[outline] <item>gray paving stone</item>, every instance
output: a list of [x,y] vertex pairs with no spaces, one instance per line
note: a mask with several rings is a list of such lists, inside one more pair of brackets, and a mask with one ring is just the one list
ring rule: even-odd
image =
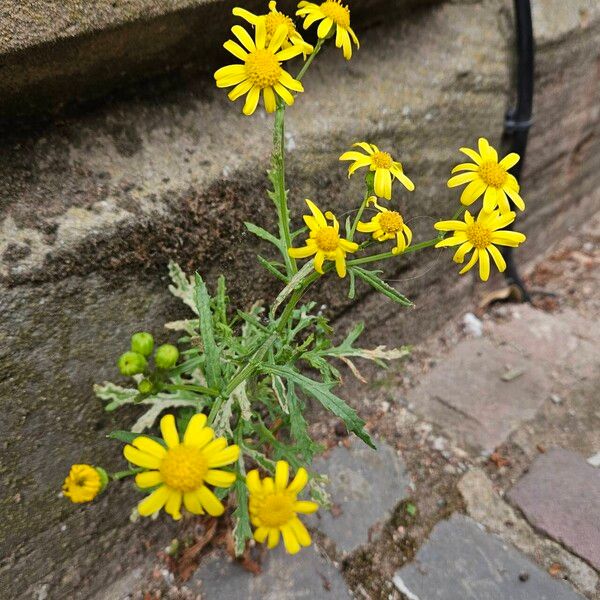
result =
[[493,535],[486,533],[474,520],[456,513],[449,520],[438,523],[432,532],[429,539],[419,551],[414,561],[398,571],[394,577],[394,586],[411,600],[583,600],[581,596],[563,582],[556,580],[516,550]]
[[596,569],[600,569],[600,471],[587,463],[585,457],[557,447],[538,457],[528,472],[509,492],[508,498],[519,507],[533,526],[542,531],[569,548],[575,553],[593,565]]
[[[485,338],[462,340],[444,360],[428,373],[417,387],[409,392],[408,400],[423,417],[436,423],[458,442],[490,453],[524,422],[533,417],[550,392],[550,383],[543,367],[524,357],[522,353],[508,346],[500,348],[491,341]],[[514,370],[510,379],[506,381],[506,374]]]
[[493,327],[490,333],[493,339],[511,348],[536,362],[542,363],[548,368],[560,373],[563,383],[565,383],[565,376],[573,379],[590,378],[597,374],[600,363],[600,354],[597,349],[597,339],[600,334],[600,322],[586,319],[571,309],[565,309],[558,315],[545,312],[524,304],[514,309],[512,317],[509,321]]
[[357,439],[352,439],[349,448],[339,446],[333,449],[328,457],[315,460],[314,465],[315,471],[328,475],[330,480],[329,490],[334,506],[332,511],[320,511],[309,522],[328,536],[335,544],[338,550],[345,553],[351,552],[369,541],[369,531],[389,517],[392,509],[410,494],[410,479],[403,462],[396,451],[383,441],[376,439],[377,451],[373,450]]
[[350,600],[351,596],[341,575],[330,562],[319,555],[313,546],[302,550],[296,556],[288,556],[280,545],[276,550],[269,552],[263,565],[263,573],[254,576],[235,563],[219,554],[214,554],[207,558],[187,584],[188,589],[201,592],[203,600],[296,600],[309,598],[315,600]]

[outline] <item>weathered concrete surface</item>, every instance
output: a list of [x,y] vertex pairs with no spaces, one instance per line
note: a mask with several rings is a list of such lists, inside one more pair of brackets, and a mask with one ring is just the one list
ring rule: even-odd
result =
[[563,544],[596,568],[600,570],[600,471],[587,463],[584,457],[563,449],[555,448],[542,455],[535,461],[527,474],[509,491],[508,498],[521,510],[532,525]]
[[[547,398],[550,391],[550,382],[542,367],[524,358],[512,348],[500,348],[485,338],[467,339],[454,348],[444,362],[434,368],[408,396],[418,413],[427,417],[445,429],[458,443],[490,453],[524,422],[532,418],[540,406]],[[509,379],[511,372],[515,373],[516,377]]]
[[372,532],[376,537],[377,526],[387,519],[396,505],[410,495],[410,478],[398,452],[381,440],[376,440],[377,452],[366,446],[359,440],[352,440],[349,449],[342,445],[335,448],[325,457],[318,458],[314,463],[315,472],[329,476],[329,484],[327,488],[333,504],[331,511],[321,511],[310,520],[310,524],[326,534],[334,543],[340,553],[349,553],[370,541]]
[[519,550],[539,563],[548,571],[555,565],[561,565],[561,575],[575,585],[590,598],[595,598],[600,589],[598,576],[590,566],[563,548],[560,544],[538,535],[524,519],[516,514],[515,510],[501,498],[495,490],[491,481],[482,470],[477,468],[466,473],[457,485],[465,502],[467,512],[474,520],[513,545]]
[[419,551],[414,561],[398,571],[394,579],[395,586],[411,600],[575,600],[583,598],[564,583],[555,580],[520,553],[494,536],[483,531],[475,521],[456,513],[449,520],[437,523],[428,541]]
[[327,560],[321,556],[313,545],[292,558],[280,547],[268,554],[263,565],[263,572],[255,577],[239,565],[225,559],[219,555],[208,557],[186,585],[191,591],[199,591],[206,600],[296,600],[312,598],[316,600],[350,600],[351,596],[339,571]]
[[[111,91],[168,71],[177,73],[195,63],[205,72],[211,71],[223,56],[220,40],[225,38],[231,25],[231,3],[223,0],[105,0],[48,2],[44,0],[1,0],[0,8],[0,123],[9,123],[12,117],[29,118],[52,112],[60,112],[81,102],[103,97]],[[367,25],[384,18],[386,14],[417,4],[423,5],[440,0],[354,0],[353,17],[360,31]],[[266,0],[244,0],[241,5],[258,14],[266,12]],[[297,2],[290,0],[279,0],[278,7],[292,14]]]
[[[69,462],[89,459],[113,468],[121,465],[115,445],[97,442],[105,432],[128,419],[121,415],[109,421],[91,394],[92,382],[115,376],[111,365],[132,331],[140,327],[153,327],[177,315],[163,290],[166,261],[173,256],[189,269],[200,268],[210,279],[223,270],[232,283],[231,297],[238,307],[257,297],[270,297],[275,287],[248,262],[256,246],[241,224],[250,217],[264,225],[273,217],[263,192],[270,137],[269,124],[263,117],[243,118],[207,76],[166,88],[150,82],[145,90],[90,112],[27,131],[3,136],[0,147],[0,260],[3,350],[0,405],[6,416],[0,425],[7,456],[0,502],[8,515],[1,533],[4,559],[0,588],[19,598],[29,586],[49,585],[50,594],[84,597],[108,575],[106,548],[133,535],[124,521],[135,496],[127,490],[88,509],[70,507],[55,497]],[[324,201],[342,215],[361,195],[358,176],[348,183],[337,157],[353,140],[367,138],[397,151],[419,188],[403,205],[418,236],[429,237],[433,220],[454,210],[457,195],[445,190],[445,179],[461,144],[472,144],[482,132],[497,141],[508,96],[509,31],[504,3],[490,1],[425,8],[361,33],[362,49],[349,64],[335,50],[327,51],[306,78],[307,93],[289,113],[288,142],[292,206],[297,215],[305,196]],[[595,6],[584,24],[576,20],[556,35],[550,27],[539,41],[537,100],[541,110],[531,137],[533,148],[524,184],[532,216],[527,222],[529,240],[522,256],[531,255],[567,229],[585,218],[598,189],[598,98],[596,68],[600,22]],[[358,288],[360,310],[372,329],[371,343],[413,341],[433,330],[465,295],[468,279],[459,284],[452,264],[434,261],[435,252],[392,266],[388,276],[416,300],[419,308],[407,314]],[[328,277],[320,296],[336,315],[346,311],[345,286]],[[77,85],[55,78],[62,91]],[[40,56],[52,51],[41,45]]]

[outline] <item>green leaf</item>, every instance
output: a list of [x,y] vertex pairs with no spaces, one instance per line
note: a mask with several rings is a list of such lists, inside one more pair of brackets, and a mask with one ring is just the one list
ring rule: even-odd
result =
[[376,447],[368,433],[364,428],[365,422],[357,415],[356,411],[349,406],[340,398],[331,392],[328,384],[316,381],[301,374],[287,366],[270,365],[264,365],[263,370],[272,374],[276,374],[299,385],[302,389],[316,399],[328,410],[343,420],[348,430],[354,433],[368,445],[375,449]]
[[300,285],[306,276],[314,270],[314,260],[311,259],[292,277],[286,286],[278,295],[272,305],[270,312],[274,314],[283,301]]
[[413,306],[413,303],[407,298],[380,278],[379,277],[376,272],[363,269],[357,266],[352,266],[348,269],[352,271],[357,276],[368,284],[374,289],[382,293],[395,302],[401,305],[408,307]]
[[227,311],[228,299],[226,293],[226,284],[224,275],[219,275],[217,282],[217,292],[215,302],[215,317],[218,322],[227,325]]
[[350,283],[348,295],[348,298],[352,300],[354,299],[356,294],[355,287],[355,276],[354,272],[351,268],[348,272],[349,276]]
[[209,388],[220,388],[220,351],[215,341],[211,308],[211,301],[205,283],[200,275],[197,272],[195,276],[196,290],[196,303],[198,314],[200,318],[200,331],[202,339],[206,361],[205,368],[205,374]]
[[279,239],[269,232],[262,228],[250,222],[245,222],[244,224],[249,231],[258,237],[274,245],[281,251],[285,250],[283,243]]
[[[140,437],[140,433],[133,432],[125,430],[115,430],[108,434],[106,438],[117,440],[127,444],[131,444],[136,438]],[[144,437],[147,437],[159,443],[164,447],[166,447],[166,444],[162,438],[146,434],[144,434]]]
[[287,276],[280,272],[272,263],[261,256],[257,254],[257,259],[262,266],[270,273],[285,284],[287,285],[288,281]]
[[96,395],[103,400],[108,400],[112,401],[104,407],[106,411],[113,411],[123,405],[135,403],[140,395],[137,389],[131,388],[124,388],[108,381],[101,384],[95,384],[93,388]]
[[196,303],[195,292],[193,282],[174,261],[170,261],[168,267],[170,277],[173,283],[168,289],[174,296],[179,298],[196,314],[198,314]]
[[408,515],[412,517],[416,516],[417,511],[417,507],[412,503],[407,503],[405,507],[405,510]]

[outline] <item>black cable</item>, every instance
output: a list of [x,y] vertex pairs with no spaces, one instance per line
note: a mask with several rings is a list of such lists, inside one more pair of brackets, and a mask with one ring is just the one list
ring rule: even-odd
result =
[[[511,173],[519,180],[522,172],[526,154],[529,131],[532,124],[532,120],[534,85],[534,43],[531,4],[530,0],[514,0],[517,51],[518,55],[516,74],[516,81],[517,91],[515,107],[506,113],[503,138],[510,151],[518,154],[522,159],[511,169]],[[511,285],[516,286],[521,294],[523,301],[530,302],[531,298],[520,275],[514,259],[513,248],[505,247],[503,254],[507,267],[504,274],[507,282]],[[511,224],[507,229],[513,229]]]

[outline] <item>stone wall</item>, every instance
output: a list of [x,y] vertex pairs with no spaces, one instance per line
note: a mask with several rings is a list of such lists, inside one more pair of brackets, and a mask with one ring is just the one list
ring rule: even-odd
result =
[[[128,488],[106,494],[95,506],[76,508],[57,497],[62,479],[73,460],[96,462],[116,469],[122,466],[116,445],[103,440],[103,434],[133,415],[107,416],[91,392],[92,382],[117,377],[114,361],[134,330],[147,327],[159,334],[162,321],[184,313],[166,294],[166,262],[173,257],[189,270],[198,269],[212,281],[221,270],[230,278],[232,299],[239,307],[256,297],[270,298],[276,288],[253,261],[257,242],[244,232],[243,221],[274,222],[264,191],[270,141],[270,121],[260,114],[245,119],[213,84],[209,71],[222,60],[222,53],[203,50],[220,46],[231,20],[223,2],[169,2],[173,11],[152,12],[157,3],[139,0],[134,13],[88,27],[74,10],[60,32],[44,30],[30,45],[0,44],[4,69],[0,74],[4,114],[11,118],[0,143],[0,306],[2,441],[0,588],[7,598],[32,597],[41,589],[56,597],[85,598],[114,575],[113,565],[134,563],[144,537],[168,535],[172,526],[130,526],[127,517],[135,498]],[[349,64],[333,49],[326,50],[304,81],[307,91],[289,112],[288,134],[290,197],[296,215],[308,196],[343,214],[361,196],[358,177],[348,181],[337,157],[354,139],[367,139],[396,151],[417,184],[417,191],[401,200],[417,236],[429,236],[432,222],[454,210],[458,196],[444,185],[460,145],[472,145],[480,134],[499,142],[504,112],[510,103],[513,53],[511,2],[496,0],[453,2],[356,2],[362,48]],[[600,8],[594,0],[539,0],[534,2],[537,50],[535,121],[522,187],[529,209],[522,222],[529,238],[518,260],[536,255],[585,219],[600,200]],[[432,252],[391,266],[387,276],[418,303],[408,314],[360,287],[356,304],[348,303],[344,285],[328,277],[318,293],[344,328],[349,318],[362,317],[372,328],[372,340],[410,344],[431,331],[471,293],[471,279],[459,279],[447,256]],[[140,51],[130,61],[115,54],[118,39]],[[155,51],[174,38],[184,41],[163,53]],[[92,98],[97,100],[60,113],[60,108]],[[14,3],[0,0],[0,11]]]

